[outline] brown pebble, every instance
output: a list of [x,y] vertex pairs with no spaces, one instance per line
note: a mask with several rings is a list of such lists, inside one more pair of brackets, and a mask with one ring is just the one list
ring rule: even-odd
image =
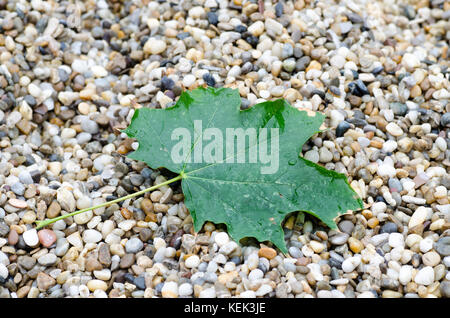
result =
[[130,211],[126,208],[122,207],[120,210],[122,216],[126,219],[131,219],[131,218],[133,215],[131,211]]
[[96,270],[101,270],[103,267],[101,263],[94,257],[92,256],[90,256],[86,258],[85,263],[85,270],[89,272],[92,272]]
[[268,259],[269,260],[273,259],[277,254],[276,250],[272,248],[264,247],[259,250],[258,255],[260,257],[264,257]]
[[17,232],[13,229],[11,229],[8,236],[8,242],[10,245],[14,245],[17,244],[18,240],[19,240],[19,236]]
[[145,212],[143,213],[148,214],[154,212],[154,208],[153,203],[150,199],[144,198],[141,202],[141,209]]
[[27,205],[26,201],[17,199],[10,199],[8,202],[10,205],[16,208],[20,209],[24,209],[28,206]]
[[135,254],[125,254],[121,259],[119,266],[120,268],[125,269],[131,267],[131,265],[133,265],[135,261]]
[[106,243],[101,243],[99,247],[98,254],[98,259],[102,264],[107,266],[111,265],[112,260],[111,257],[109,245]]
[[151,212],[152,213],[147,214],[145,218],[145,222],[155,222],[156,224],[157,220],[157,217],[155,213]]
[[375,217],[372,217],[372,218],[368,220],[367,225],[371,228],[373,229],[374,228],[379,224],[379,220]]
[[361,252],[364,247],[364,246],[362,242],[352,237],[351,236],[348,240],[348,243],[351,251],[355,252],[353,253],[357,253]]
[[38,289],[41,291],[45,291],[56,284],[56,280],[54,278],[47,274],[43,272],[39,272],[36,279]]
[[61,209],[61,208],[58,202],[56,201],[52,201],[52,202],[47,210],[46,214],[48,218],[54,218],[60,215]]
[[24,286],[19,289],[18,289],[16,293],[18,298],[23,298],[27,296],[31,288],[30,286]]

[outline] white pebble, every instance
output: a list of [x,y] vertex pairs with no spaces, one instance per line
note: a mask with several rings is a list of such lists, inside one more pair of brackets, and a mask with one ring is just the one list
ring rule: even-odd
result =
[[272,292],[273,288],[270,285],[266,284],[262,284],[258,289],[255,294],[257,296],[263,296],[271,292]]
[[426,253],[432,249],[433,247],[433,243],[434,243],[432,239],[428,237],[420,241],[419,246],[420,250],[422,253]]
[[354,256],[352,257],[346,258],[342,264],[342,268],[344,272],[349,273],[353,271],[361,262],[361,257],[359,256]]
[[229,241],[229,237],[227,233],[225,232],[220,232],[216,234],[214,238],[215,243],[220,247],[221,247],[228,243]]
[[127,220],[120,222],[118,225],[119,228],[126,232],[127,231],[131,230],[136,223],[136,221],[134,220]]
[[406,285],[407,284],[411,281],[412,277],[412,269],[413,269],[411,265],[403,265],[400,270],[399,273],[399,281],[402,285]]
[[257,268],[258,269],[254,269],[249,273],[248,277],[250,281],[256,281],[263,278],[264,274],[261,270]]
[[189,257],[188,257],[185,262],[185,266],[188,268],[197,268],[200,263],[200,259],[197,255],[193,255]]
[[411,217],[409,221],[408,226],[410,228],[412,228],[418,225],[423,223],[426,219],[431,208],[427,208],[420,206],[422,207],[418,207]]
[[179,294],[178,290],[178,286],[176,282],[172,282],[165,282],[161,292],[163,298],[177,298]]
[[33,247],[37,246],[39,243],[39,237],[38,237],[36,229],[32,229],[25,231],[22,236],[25,242],[28,246]]
[[6,266],[2,263],[0,263],[0,277],[4,279],[8,278],[9,272]]
[[405,244],[403,235],[399,233],[390,233],[389,238],[389,242],[388,240],[389,245],[393,248],[400,247],[404,247]]
[[414,281],[418,284],[428,286],[426,285],[431,285],[434,281],[434,271],[432,267],[431,266],[427,266],[423,268],[415,275]]
[[188,296],[192,295],[193,291],[193,288],[191,284],[187,283],[184,283],[180,285],[178,289],[178,292],[180,296]]
[[214,288],[209,288],[202,290],[199,295],[199,298],[214,298],[216,297],[216,293]]
[[230,241],[224,245],[220,248],[219,253],[224,253],[222,254],[228,255],[232,253],[238,246],[236,242],[232,241]]
[[396,124],[392,122],[386,126],[386,130],[393,136],[397,137],[402,135],[403,134],[403,130]]
[[102,238],[102,234],[101,233],[97,231],[92,229],[88,229],[83,232],[83,241],[86,243],[95,243],[99,242]]

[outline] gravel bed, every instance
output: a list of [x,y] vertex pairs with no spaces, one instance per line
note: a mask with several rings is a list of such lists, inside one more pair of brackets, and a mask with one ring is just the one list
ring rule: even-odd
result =
[[[194,0],[190,1],[110,0],[86,1],[0,0],[0,298],[119,297],[147,298],[156,297],[258,297],[303,298],[450,297],[450,172],[450,89],[449,80],[450,2],[441,0],[381,1],[349,0],[342,1]],[[298,109],[325,113],[325,126],[329,129],[312,137],[303,147],[303,157],[346,175],[351,185],[363,200],[366,209],[337,219],[339,231],[331,230],[312,216],[298,211],[286,219],[284,227],[289,254],[284,255],[270,244],[249,239],[238,243],[230,239],[224,226],[208,223],[196,234],[178,182],[139,197],[59,221],[37,232],[34,221],[61,215],[133,193],[173,177],[170,171],[152,169],[124,156],[139,146],[119,131],[129,124],[136,107],[168,108],[174,104],[182,91],[201,86],[230,87],[240,90],[243,110],[262,101],[284,98]]]

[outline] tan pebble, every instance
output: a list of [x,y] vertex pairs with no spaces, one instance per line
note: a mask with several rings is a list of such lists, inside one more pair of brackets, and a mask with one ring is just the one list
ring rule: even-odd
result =
[[29,224],[33,223],[36,219],[36,214],[32,211],[27,211],[22,218],[22,220],[25,224]]
[[36,278],[37,286],[41,291],[45,291],[56,284],[56,280],[49,275],[43,272],[40,272]]
[[108,286],[107,283],[101,280],[92,280],[87,283],[87,286],[91,292],[92,292],[99,289],[105,291],[106,291]]
[[439,254],[433,251],[429,251],[431,252],[426,253],[422,256],[422,260],[424,264],[424,265],[433,267],[437,265],[438,265],[441,260],[441,258]]
[[370,147],[375,147],[373,148],[381,149],[383,145],[383,143],[378,140],[371,140],[370,143]]
[[129,210],[126,208],[122,207],[120,210],[122,216],[126,219],[131,219],[131,218],[133,215],[133,213]]
[[53,218],[59,216],[61,211],[61,208],[58,202],[55,200],[56,201],[52,201],[52,202],[48,208],[46,214],[48,218]]
[[314,60],[312,60],[306,69],[306,73],[307,72],[314,69],[315,70],[321,70],[322,66],[318,61]]
[[88,103],[84,102],[81,102],[78,106],[78,110],[81,114],[86,115],[88,115],[90,111],[90,107]]
[[165,204],[155,203],[154,206],[155,212],[166,213],[168,210],[168,206]]
[[27,296],[31,288],[30,286],[25,286],[21,287],[19,290],[18,289],[16,293],[18,298],[23,298]]
[[350,246],[351,251],[355,253],[359,253],[363,250],[364,246],[362,242],[352,237],[351,236],[348,240],[349,248]]
[[268,259],[269,260],[273,259],[277,254],[276,250],[272,248],[264,247],[259,250],[258,255],[260,257],[264,257]]
[[382,298],[401,298],[403,296],[402,293],[390,290],[384,290],[382,294]]
[[410,97],[414,98],[420,96],[421,96],[422,92],[422,90],[419,85],[415,85],[411,88],[410,93]]
[[144,198],[141,202],[141,204],[140,205],[142,210],[143,210],[145,214],[148,214],[154,212],[154,208],[153,203],[152,201],[146,198]]
[[379,224],[379,220],[375,217],[372,217],[372,218],[368,220],[367,225],[371,228],[373,229],[374,228]]
[[317,241],[313,240],[309,242],[310,246],[315,253],[321,253],[325,248],[325,246],[321,243]]
[[164,194],[160,191],[159,190],[152,192],[150,195],[150,197],[151,201],[155,202],[159,202],[161,198],[163,195]]
[[441,230],[443,227],[445,223],[445,220],[443,219],[439,219],[435,221],[430,225],[430,230],[432,231]]
[[65,283],[70,276],[71,275],[70,271],[65,271],[63,272],[62,272],[58,275],[56,279],[58,284],[62,284],[61,285]]
[[19,209],[23,209],[27,207],[27,205],[26,201],[12,198],[7,202],[12,206]]
[[238,276],[238,273],[236,271],[232,271],[232,272],[222,274],[218,277],[218,281],[224,285],[230,282],[236,277]]

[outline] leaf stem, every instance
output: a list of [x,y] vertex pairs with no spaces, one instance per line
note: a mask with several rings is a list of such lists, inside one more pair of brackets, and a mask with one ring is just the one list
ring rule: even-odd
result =
[[114,200],[110,201],[91,207],[83,209],[76,211],[50,219],[48,219],[41,221],[36,221],[37,225],[36,229],[40,229],[46,226],[55,222],[66,218],[72,216],[93,210],[126,200],[154,190],[179,180],[183,178],[183,174],[181,174],[176,177],[168,180],[164,182],[145,189],[128,195]]

